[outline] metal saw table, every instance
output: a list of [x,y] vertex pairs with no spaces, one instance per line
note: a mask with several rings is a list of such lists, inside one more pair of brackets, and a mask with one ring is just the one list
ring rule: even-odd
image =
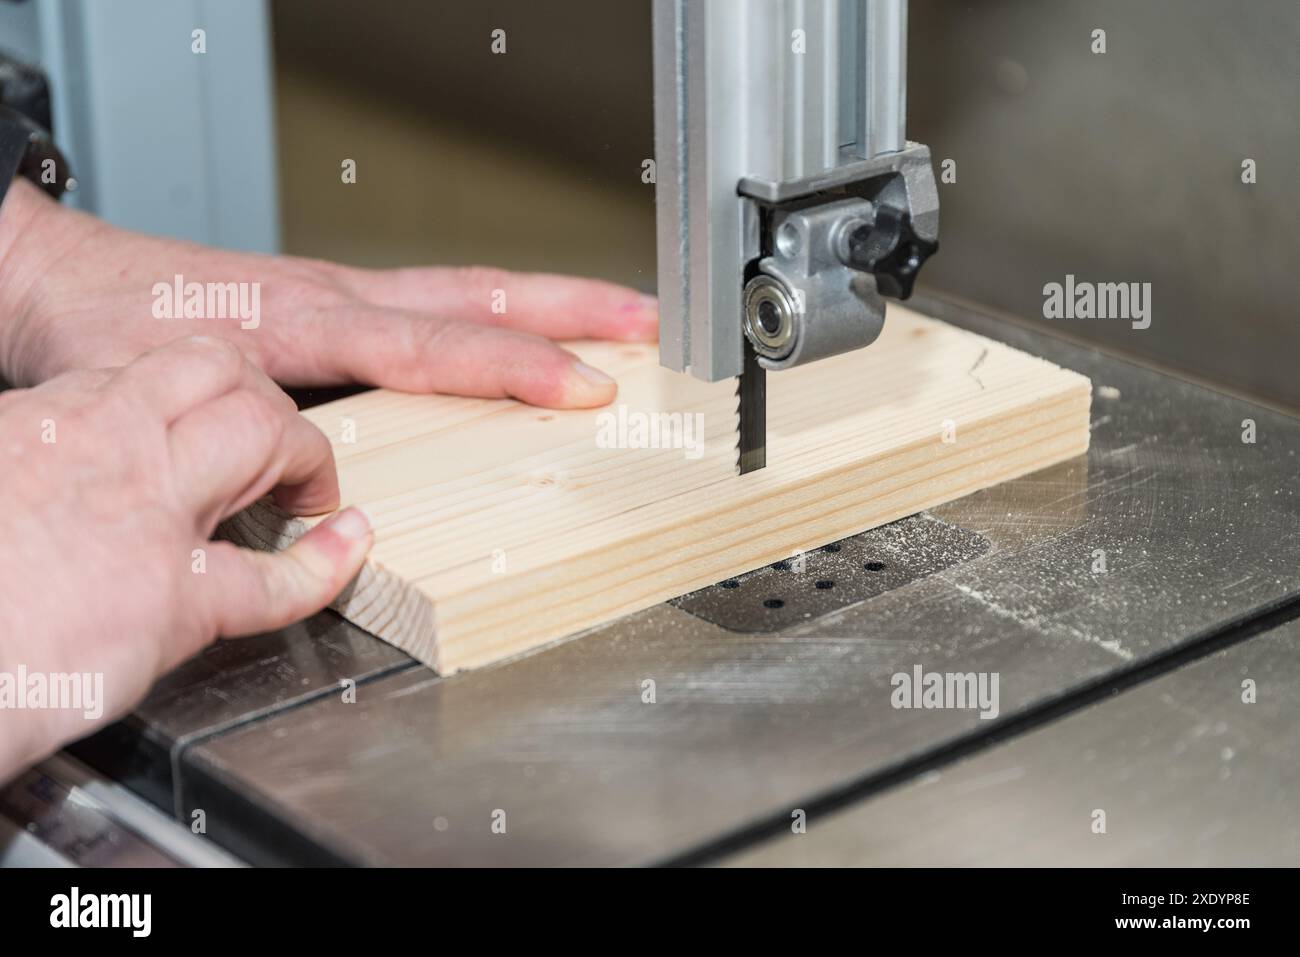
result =
[[[775,565],[623,619],[514,661],[443,679],[328,613],[274,635],[221,643],[165,679],[128,720],[71,749],[79,758],[188,825],[201,809],[209,840],[250,863],[605,865],[655,864],[1300,863],[1300,519],[1295,487],[1300,421],[933,299],[920,309],[1084,373],[1094,381],[1093,442],[1089,455],[809,554],[805,572]],[[983,721],[974,710],[897,710],[890,705],[891,676],[920,665],[929,670],[1000,674],[999,716]],[[1243,419],[1256,421],[1257,443],[1242,443]],[[1095,809],[1107,811],[1106,834],[1090,830]],[[791,834],[794,812],[806,814],[807,834]],[[654,679],[655,703],[642,701],[644,680]],[[344,699],[344,679],[355,681],[355,704]],[[1244,680],[1254,682],[1257,700],[1243,701]]]

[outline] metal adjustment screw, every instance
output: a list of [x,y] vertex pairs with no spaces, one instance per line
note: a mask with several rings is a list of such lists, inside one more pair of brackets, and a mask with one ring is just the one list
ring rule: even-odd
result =
[[784,285],[770,276],[761,275],[754,278],[746,285],[744,295],[744,331],[758,354],[771,359],[779,359],[791,354],[797,337],[796,308]]
[[907,300],[912,294],[914,283],[922,265],[938,248],[938,242],[923,238],[915,232],[909,212],[885,205],[877,207],[874,224],[860,225],[848,232],[842,241],[845,262],[851,267],[874,275],[880,295]]

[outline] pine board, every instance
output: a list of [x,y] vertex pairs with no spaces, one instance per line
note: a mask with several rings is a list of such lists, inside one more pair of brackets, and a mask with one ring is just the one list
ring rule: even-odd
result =
[[[1081,454],[1088,447],[1091,386],[1086,378],[986,338],[892,307],[881,338],[868,349],[768,376],[768,467],[742,477],[735,474],[735,383],[705,383],[660,369],[654,344],[573,343],[573,351],[619,380],[620,396],[609,409],[550,411],[513,402],[371,391],[306,411],[334,443],[344,503],[364,505],[376,528],[369,564],[334,605],[345,617],[444,674],[501,660],[750,569],[888,522]],[[629,428],[645,413],[702,414],[704,450],[694,459],[681,448],[606,448],[597,439],[617,428],[621,405]],[[305,531],[312,520],[290,518],[261,502],[225,524],[226,537],[251,547],[281,548]]]

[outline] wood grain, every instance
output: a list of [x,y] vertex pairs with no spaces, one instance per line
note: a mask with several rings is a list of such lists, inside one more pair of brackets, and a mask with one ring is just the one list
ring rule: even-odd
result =
[[[332,440],[345,504],[364,505],[377,534],[369,564],[335,605],[345,617],[443,673],[494,662],[725,578],[1079,455],[1089,446],[1089,380],[999,343],[893,307],[880,340],[867,349],[768,377],[768,467],[742,477],[735,474],[735,383],[705,383],[660,369],[655,345],[577,343],[573,351],[619,379],[620,396],[610,409],[553,412],[512,402],[370,391],[305,412]],[[697,458],[685,448],[602,448],[616,422],[637,423],[642,413],[701,415],[704,445]],[[286,517],[261,502],[222,526],[227,538],[256,548],[279,549],[304,532],[313,521]]]

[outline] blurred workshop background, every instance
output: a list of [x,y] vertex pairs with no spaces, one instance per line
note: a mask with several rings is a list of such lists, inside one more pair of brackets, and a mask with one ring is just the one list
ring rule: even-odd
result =
[[[1300,255],[1300,122],[1300,5],[1291,0],[1031,0],[910,0],[908,136],[957,161],[957,183],[941,186],[941,251],[922,274],[926,286],[1030,320],[1041,315],[1044,283],[1065,278],[1153,283],[1152,328],[1137,332],[1121,322],[1053,323],[1054,331],[1095,338],[1107,347],[1278,404],[1300,409],[1297,259]],[[650,0],[493,0],[475,3],[374,0],[360,17],[350,0],[273,0],[285,248],[358,262],[473,261],[601,275],[649,288],[654,284],[653,191],[641,182],[641,161],[652,154]],[[337,155],[353,143],[366,171],[356,190],[338,191]],[[495,27],[508,28],[508,56],[492,56],[488,36]],[[1244,158],[1257,161],[1258,183],[1240,181]],[[1091,53],[1091,33],[1106,29],[1107,53]]]
[[[941,251],[922,273],[925,289],[1042,325],[1043,284],[1065,280],[1151,282],[1154,318],[1150,329],[1134,331],[1125,322],[1052,322],[1050,330],[1276,406],[1300,411],[1300,337],[1295,288],[1300,241],[1300,127],[1295,116],[1300,80],[1300,4],[1286,0],[910,0],[908,134],[957,164],[957,182],[941,185]],[[276,155],[278,234],[284,251],[366,265],[479,262],[607,277],[651,290],[655,282],[653,187],[642,182],[642,164],[652,150],[650,0],[368,0],[168,0],[158,22],[210,24],[207,69],[229,68],[204,94],[211,110],[247,127],[231,144],[209,130],[195,148],[206,156],[205,176],[229,181],[200,238],[257,248],[274,242],[238,232],[260,195],[256,157]],[[123,61],[125,93],[108,103],[81,143],[121,128],[117,115],[175,81],[156,57]],[[132,204],[102,211],[129,222],[149,202],[179,206],[192,194],[156,170],[138,177]],[[154,115],[118,149],[144,152],[179,134],[176,117]],[[110,29],[112,16],[92,0],[37,0],[33,6]],[[257,145],[258,83],[272,77],[273,154]],[[0,36],[12,47],[11,26],[26,13],[0,8]],[[490,33],[507,30],[507,55],[492,55]],[[357,183],[341,185],[340,163],[357,160]],[[1241,182],[1244,159],[1256,161],[1257,183]],[[1092,32],[1106,30],[1106,53],[1092,53]]]

